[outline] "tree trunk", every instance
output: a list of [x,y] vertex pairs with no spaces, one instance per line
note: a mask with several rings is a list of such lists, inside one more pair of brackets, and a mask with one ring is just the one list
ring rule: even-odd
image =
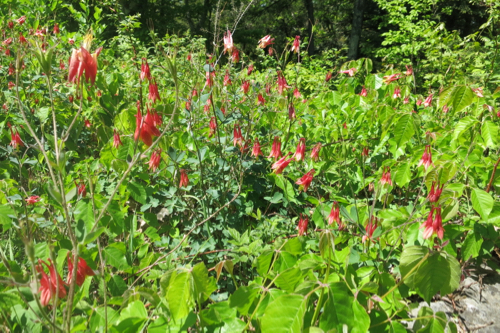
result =
[[353,14],[353,19],[352,28],[349,41],[348,60],[354,60],[358,58],[358,50],[361,33],[362,28],[363,14],[364,4],[364,0],[355,0]]
[[312,34],[314,22],[315,22],[314,17],[314,12],[313,1],[311,0],[304,0],[304,4],[307,11],[308,20],[308,24],[307,29],[309,39],[310,37],[308,48],[308,52],[309,56],[313,55],[315,52],[314,41],[314,37]]

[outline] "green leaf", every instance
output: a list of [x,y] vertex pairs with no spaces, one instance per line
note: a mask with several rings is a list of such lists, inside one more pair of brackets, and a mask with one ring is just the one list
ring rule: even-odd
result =
[[131,182],[127,183],[127,188],[129,191],[133,199],[142,204],[146,204],[147,195],[145,190],[143,186],[142,185],[135,182]]
[[463,243],[462,244],[462,252],[461,250],[462,255],[462,259],[465,261],[469,260],[471,257],[475,258],[479,255],[481,247],[483,243],[483,239],[479,233],[474,232],[470,231],[467,235]]
[[411,174],[410,165],[409,163],[402,163],[396,170],[394,176],[394,180],[396,184],[400,187],[403,187],[410,182],[411,178]]
[[13,306],[17,304],[23,304],[23,302],[19,296],[15,294],[11,293],[2,292],[1,294],[0,292],[0,307],[3,311],[7,310]]
[[393,129],[394,133],[394,139],[398,148],[402,147],[405,144],[410,140],[414,133],[414,129],[413,118],[410,114],[405,114],[399,119],[397,123]]
[[278,277],[276,278],[275,283],[278,287],[290,293],[294,291],[297,284],[301,281],[302,277],[301,270],[297,267],[294,267],[287,269],[280,273]]
[[166,299],[172,316],[176,321],[185,317],[189,314],[191,308],[194,300],[193,299],[191,281],[191,274],[188,272],[181,272],[174,277],[172,281],[170,281],[166,295]]
[[122,310],[120,314],[119,320],[120,322],[128,318],[141,318],[145,319],[148,318],[148,315],[145,307],[142,301],[138,300],[128,304],[127,307]]
[[480,189],[475,188],[472,191],[471,197],[472,205],[474,209],[481,217],[484,221],[488,222],[488,217],[493,208],[494,201],[490,194]]
[[279,188],[283,190],[285,198],[289,201],[292,202],[297,202],[296,198],[296,194],[293,186],[291,182],[281,175],[274,175],[276,184]]
[[106,263],[111,265],[119,270],[124,270],[129,267],[125,254],[125,245],[122,243],[112,243],[105,248],[104,251]]
[[11,207],[10,205],[6,204],[4,205],[0,205],[0,224],[3,225],[3,230],[5,231],[11,228],[12,224],[11,218],[8,216],[15,216],[15,212]]
[[267,273],[269,269],[273,256],[274,252],[270,250],[266,250],[257,258],[256,263],[257,272],[261,275],[263,276],[267,276]]
[[255,284],[251,284],[248,286],[243,286],[237,289],[229,298],[230,306],[232,307],[236,307],[238,311],[241,315],[247,315],[250,308],[254,300],[262,289],[261,286]]
[[440,109],[444,106],[446,105],[451,106],[450,99],[451,101],[451,97],[455,89],[455,86],[454,86],[444,89],[440,94],[438,100],[438,108]]
[[498,146],[498,125],[495,125],[492,121],[486,120],[483,124],[481,128],[481,135],[486,145],[492,148],[494,148]]
[[295,295],[287,294],[278,297],[275,300],[268,304],[261,321],[262,326],[261,327],[263,332],[284,333],[297,333],[302,332],[304,314],[305,314],[307,299],[300,295]]
[[98,228],[93,232],[88,233],[85,237],[83,244],[85,245],[92,242],[100,236],[106,229],[107,228],[101,227],[99,228]]
[[455,129],[453,135],[453,140],[456,140],[464,131],[468,129],[476,123],[478,123],[476,119],[470,116],[468,116],[463,118],[455,125]]
[[454,90],[451,97],[450,96],[451,106],[452,106],[455,113],[461,112],[462,110],[471,105],[474,99],[474,93],[470,87],[466,86],[457,86]]
[[207,268],[203,262],[200,263],[193,267],[192,271],[191,271],[196,299],[201,306],[202,302],[206,301],[213,291],[217,290],[217,286],[213,277],[209,277]]

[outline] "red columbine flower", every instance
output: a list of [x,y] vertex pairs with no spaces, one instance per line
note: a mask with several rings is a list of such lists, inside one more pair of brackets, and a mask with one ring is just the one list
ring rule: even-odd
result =
[[235,47],[234,46],[233,51],[231,55],[231,58],[233,63],[238,63],[240,59],[239,50]]
[[160,149],[153,151],[151,155],[150,160],[148,163],[149,165],[149,169],[155,172],[159,165],[161,161],[161,154],[162,150]]
[[[48,259],[50,265],[43,261],[39,259],[39,264],[35,266],[36,270],[42,275],[40,282],[40,286],[39,290],[40,294],[40,301],[42,306],[48,305],[51,301],[53,299],[57,296],[58,300],[59,299],[65,298],[67,293],[64,287],[64,283],[61,277],[58,272],[57,272],[51,259]],[[48,267],[50,276],[47,275],[44,270],[42,264]]]
[[14,25],[15,24],[11,21],[8,22],[8,27],[11,29],[13,29]]
[[180,177],[179,188],[183,187],[187,187],[189,183],[188,174],[187,176],[186,170],[182,169],[180,169]]
[[293,94],[295,98],[300,98],[301,96],[301,94],[297,87],[294,89],[294,90]]
[[241,86],[242,90],[243,90],[244,94],[247,94],[249,90],[250,86],[250,82],[248,80],[244,80]]
[[422,165],[424,166],[424,170],[428,170],[427,169],[432,163],[432,151],[430,145],[426,145],[425,148],[424,152],[420,161],[417,167],[419,167]]
[[310,171],[303,175],[300,179],[296,181],[296,184],[299,185],[299,189],[302,186],[305,193],[312,182],[315,171],[316,170],[312,169]]
[[328,71],[325,78],[325,82],[327,82],[331,80],[333,74],[331,73],[333,72]]
[[[435,234],[441,239],[443,239],[444,234],[444,230],[442,225],[441,208],[442,207],[432,207],[430,212],[426,221],[420,228],[425,227],[425,229],[423,233],[423,238],[425,239],[429,238],[434,234]],[[434,212],[435,210],[436,214],[434,218],[433,217]]]
[[[85,260],[81,257],[79,257],[77,268],[76,279],[76,283],[78,286],[82,286],[87,276],[94,276],[95,272],[88,266]],[[69,252],[67,255],[68,266],[68,270],[67,283],[70,284],[72,283],[73,272],[73,268],[74,268],[72,256],[71,257]]]
[[151,79],[150,67],[149,66],[146,58],[142,58],[141,70],[140,75],[140,80],[143,81],[146,77],[148,80],[152,80]]
[[372,240],[374,243],[374,241],[372,238],[374,231],[377,229],[378,225],[378,219],[373,216],[372,217],[370,221],[365,228],[366,233],[363,235],[362,240],[363,243],[368,239]]
[[263,48],[264,48],[272,44],[273,44],[274,38],[270,38],[272,37],[270,35],[266,35],[266,36],[260,39],[258,43],[258,47]]
[[206,74],[206,84],[210,89],[213,86],[214,82],[213,77],[215,76],[215,72],[213,72],[207,71]]
[[24,34],[20,33],[19,40],[19,42],[23,44],[26,43],[27,43],[27,41],[23,35]]
[[393,97],[392,95],[393,99],[400,98],[401,96],[401,91],[399,87],[396,87],[394,90]]
[[152,146],[152,136],[160,136],[161,132],[156,128],[154,124],[154,120],[150,113],[148,109],[146,116],[143,118],[140,109],[140,103],[138,100],[137,105],[138,110],[136,116],[135,114],[136,120],[136,129],[134,135],[134,140],[136,140],[140,137],[143,142],[148,146]]
[[7,46],[11,44],[13,40],[12,38],[8,38],[1,43],[6,46]]
[[75,182],[74,182],[77,189],[78,196],[84,198],[82,197],[86,197],[87,192],[86,191],[86,185],[82,182],[81,181],[78,185],[75,180]]
[[258,103],[256,104],[260,105],[264,105],[266,101],[265,100],[262,95],[262,94],[259,93],[258,96]]
[[357,70],[356,68],[350,68],[350,69],[342,71],[339,71],[339,73],[347,74],[351,77],[353,77],[355,74]]
[[442,111],[443,109],[443,113],[448,113],[449,109],[450,108],[446,105],[444,105]]
[[268,158],[274,157],[276,159],[281,157],[282,156],[281,149],[281,142],[279,138],[279,137],[276,136],[273,141],[272,146],[271,152]]
[[319,141],[313,148],[310,156],[313,161],[317,161],[319,158],[319,152],[322,146],[322,145]]
[[216,131],[217,127],[217,125],[215,117],[211,117],[209,124],[210,131],[209,136],[210,137],[214,135]]
[[240,124],[235,124],[233,132],[233,146],[240,145],[242,144],[243,139],[241,129],[239,125]]
[[298,236],[301,236],[307,233],[308,222],[308,218],[307,215],[305,215],[303,216],[301,212],[300,216],[300,220],[299,218],[297,229],[298,229]]
[[382,185],[388,184],[392,186],[393,184],[391,178],[390,167],[384,167],[383,169],[383,173],[381,178],[380,181]]
[[158,86],[153,78],[150,81],[149,88],[149,92],[148,97],[152,102],[152,104],[155,104],[156,100],[161,100],[158,89]]
[[432,203],[437,203],[443,190],[444,184],[440,186],[439,182],[438,181],[436,188],[435,186],[435,182],[433,182],[431,186],[431,189],[428,195],[428,200]]
[[291,52],[299,53],[300,43],[300,36],[296,36],[291,49]]
[[251,75],[251,74],[254,69],[254,65],[252,64],[251,63],[248,67],[247,71],[247,75]]
[[230,56],[232,53],[234,48],[232,36],[230,31],[228,29],[227,31],[224,35],[223,39],[224,43],[224,53],[229,52]]
[[78,83],[80,79],[85,71],[85,78],[88,83],[89,79],[93,85],[96,79],[97,69],[97,58],[101,51],[102,51],[102,47],[98,48],[94,53],[90,54],[89,50],[91,45],[92,38],[91,34],[84,37],[84,41],[80,49],[73,49],[72,54],[69,60],[69,69],[68,80],[69,82]]
[[405,74],[408,76],[413,74],[413,70],[411,66],[407,65],[406,66],[406,70]]
[[273,169],[275,174],[281,174],[286,167],[293,159],[293,157],[287,160],[285,159],[291,154],[289,151],[289,153],[276,162],[272,165],[272,169]]
[[424,103],[424,107],[427,107],[431,106],[432,102],[433,94],[431,94],[424,100],[423,105]]
[[121,141],[119,133],[114,128],[113,141],[113,146],[114,148],[118,148],[120,146],[124,144]]
[[18,24],[22,25],[26,20],[26,16],[22,15],[24,16],[22,16],[18,19],[16,20]]
[[396,73],[386,76],[383,77],[383,81],[387,84],[388,84],[399,79],[400,78],[402,74],[400,73]]
[[406,96],[403,101],[403,104],[409,104],[409,96]]
[[84,122],[84,126],[88,128],[90,128],[92,126],[89,120],[87,119],[85,119]]
[[294,106],[291,103],[288,110],[289,119],[292,120],[296,118],[296,115]]
[[335,222],[340,226],[341,225],[340,216],[340,209],[339,204],[335,201],[334,200],[331,211],[328,217],[328,224],[331,225]]
[[16,149],[20,146],[24,146],[24,144],[21,139],[18,131],[14,132],[11,127],[11,139],[10,146],[11,146],[15,149]]
[[363,86],[361,92],[358,94],[362,97],[366,97],[367,95],[367,88],[366,90],[365,86]]
[[60,30],[59,31],[59,27],[57,23],[55,23],[53,29],[53,33],[55,34],[59,34]]
[[476,88],[472,88],[472,90],[477,96],[481,98],[484,97],[483,92],[483,87],[480,87]]
[[229,71],[227,70],[226,69],[226,73],[224,77],[223,85],[226,86],[231,85],[232,83],[232,82],[229,75]]
[[361,155],[364,157],[368,157],[369,153],[369,151],[368,147],[363,147]]
[[27,203],[27,205],[33,205],[38,202],[39,202],[40,198],[39,196],[31,196],[25,199],[25,200]]
[[296,151],[293,156],[296,160],[296,161],[300,161],[304,159],[306,146],[305,143],[305,138],[300,138],[297,146]]
[[255,138],[254,144],[252,150],[252,156],[258,158],[259,155],[262,155],[263,157],[263,153],[262,153],[260,144],[258,140],[258,138]]
[[15,83],[14,83],[11,81],[9,81],[8,84],[8,89],[11,90],[15,87]]
[[287,82],[282,72],[280,71],[277,72],[278,78],[277,82],[278,84],[278,91],[280,95],[282,95],[284,90],[290,88],[291,88],[287,83]]

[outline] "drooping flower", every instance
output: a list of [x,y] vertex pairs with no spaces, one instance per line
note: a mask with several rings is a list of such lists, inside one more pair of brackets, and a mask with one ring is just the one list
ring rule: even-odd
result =
[[188,62],[189,60],[189,63],[192,59],[192,57],[191,53],[189,53],[186,58]]
[[296,181],[296,184],[299,185],[299,189],[302,186],[305,193],[312,182],[315,171],[316,170],[312,169],[310,171],[303,175],[300,179]]
[[433,94],[431,94],[424,100],[423,105],[424,103],[424,107],[428,107],[431,106],[433,97]]
[[405,74],[408,76],[412,75],[413,74],[413,70],[412,66],[406,65],[406,70]]
[[291,88],[287,83],[287,82],[282,72],[280,71],[277,72],[278,78],[277,82],[278,86],[278,91],[280,95],[282,95],[284,90]]
[[185,169],[180,169],[180,177],[179,188],[183,187],[187,187],[189,184],[189,179],[187,173]]
[[119,146],[123,145],[122,141],[121,141],[119,133],[114,128],[113,141],[113,146],[114,148],[118,148]]
[[266,101],[265,100],[262,95],[262,94],[259,93],[258,96],[258,100],[257,104],[260,105],[264,105]]
[[331,80],[333,73],[330,71],[328,71],[325,77],[325,82],[329,82]]
[[391,167],[384,167],[383,169],[383,173],[381,179],[380,178],[380,183],[383,185],[388,184],[392,186],[393,185],[391,177],[390,168]]
[[18,19],[16,20],[19,25],[22,25],[26,20],[26,16],[22,15],[24,16],[22,16]]
[[369,155],[369,151],[368,147],[363,147],[361,155],[364,157],[368,157]]
[[156,83],[154,79],[151,79],[149,85],[149,92],[148,97],[152,102],[150,103],[155,104],[156,100],[161,100],[158,89],[158,85]]
[[363,86],[361,91],[359,95],[362,97],[366,97],[367,95],[367,88],[366,90],[365,86]]
[[[41,274],[40,286],[39,290],[40,294],[40,302],[42,306],[47,306],[51,301],[57,297],[59,299],[66,297],[67,292],[64,286],[64,282],[58,272],[57,272],[51,259],[48,259],[50,265],[46,262],[39,259],[39,264],[35,266],[37,272]],[[50,276],[46,274],[43,268],[43,264],[48,267]]]
[[241,87],[244,93],[244,94],[248,94],[248,93],[250,86],[250,82],[248,80],[244,80],[242,83]]
[[84,41],[80,49],[73,49],[72,54],[69,60],[69,68],[68,81],[74,83],[78,83],[82,75],[85,73],[85,78],[88,83],[89,79],[93,85],[96,79],[97,69],[97,58],[101,51],[102,51],[102,47],[99,47],[95,52],[91,54],[89,52],[93,36],[90,34],[84,37]]
[[224,43],[224,53],[229,52],[230,56],[232,54],[234,46],[232,36],[230,31],[228,29],[227,31],[224,35],[223,39]]
[[392,97],[393,99],[400,98],[401,96],[401,92],[400,87],[396,87],[394,90],[393,96]]
[[340,218],[340,209],[339,204],[335,201],[334,201],[329,215],[328,218],[328,224],[331,225],[335,222],[340,226],[341,223]]
[[215,73],[213,70],[212,72],[208,71],[206,73],[206,84],[210,89],[213,86],[214,82],[213,78],[215,77]]
[[442,111],[443,109],[443,113],[448,113],[449,109],[450,108],[446,105],[444,105]]
[[443,190],[444,184],[440,186],[439,182],[438,181],[436,188],[435,186],[435,182],[433,182],[431,186],[431,190],[429,191],[428,198],[429,202],[434,203],[438,202],[441,194]]
[[282,157],[281,147],[281,143],[280,138],[276,136],[273,141],[272,146],[271,152],[268,158],[274,157],[276,159]]
[[38,202],[39,202],[40,198],[39,196],[31,196],[25,199],[25,200],[28,206],[29,205],[33,205]]
[[259,40],[258,45],[259,48],[264,48],[272,44],[273,44],[274,38],[270,38],[272,37],[269,35],[267,35],[265,36]]
[[55,23],[53,29],[53,33],[55,34],[59,34],[60,30],[58,24],[59,23]]
[[82,182],[81,182],[77,184],[75,180],[75,185],[77,189],[77,193],[80,198],[86,197],[87,192],[86,191],[86,185]]
[[235,64],[239,62],[240,58],[239,51],[235,46],[233,49],[233,51],[231,55],[232,62]]
[[306,147],[305,142],[306,141],[305,138],[300,138],[297,146],[296,151],[293,156],[296,160],[297,161],[301,161],[304,159],[305,155],[305,151]]
[[368,239],[372,240],[373,242],[376,241],[372,239],[374,231],[377,229],[378,225],[378,218],[372,216],[370,221],[368,223],[365,228],[365,233],[362,238],[362,241],[363,243]]
[[409,104],[409,96],[406,96],[403,101],[403,104]]
[[300,36],[296,36],[291,49],[291,52],[299,53],[300,51],[299,52],[300,46]]
[[258,138],[255,138],[254,144],[252,150],[252,156],[258,158],[259,155],[262,155],[263,157],[263,153],[262,153],[260,144],[258,140]]
[[303,216],[301,212],[300,217],[300,218],[298,222],[298,228],[297,226],[298,231],[298,235],[301,236],[307,233],[308,221],[308,219],[307,215],[305,215]]
[[351,68],[347,70],[339,71],[339,73],[347,74],[351,77],[353,77],[357,71],[357,69],[355,68]]
[[424,152],[420,161],[417,167],[419,167],[422,165],[424,166],[424,170],[428,170],[427,169],[432,163],[432,151],[430,145],[426,145],[425,148]]
[[19,40],[20,44],[21,42],[22,44],[27,43],[27,41],[25,37],[24,37],[22,33],[20,33]]
[[[77,268],[76,279],[76,283],[78,286],[82,286],[87,276],[94,276],[95,272],[89,267],[85,260],[81,257],[79,257]],[[68,252],[67,256],[68,270],[67,283],[71,285],[73,278],[73,270],[74,268],[72,256]]]
[[319,160],[319,152],[321,149],[322,145],[319,141],[313,148],[310,156],[313,161],[315,161]]
[[150,159],[148,163],[149,165],[149,169],[155,172],[159,165],[161,161],[161,155],[162,149],[159,149],[152,152]]
[[15,149],[16,149],[20,146],[24,146],[24,144],[20,137],[19,133],[18,131],[14,132],[12,128],[10,128],[11,132],[11,139],[10,146],[11,146]]
[[223,84],[224,86],[228,86],[232,84],[232,82],[230,78],[229,72],[230,71],[226,70],[226,73],[224,77]]
[[281,174],[288,164],[293,160],[293,157],[288,159],[285,159],[291,154],[289,151],[289,153],[273,164],[271,168],[272,168],[275,174]]
[[[432,207],[427,219],[425,223],[421,227],[425,227],[423,234],[424,239],[430,238],[434,233],[442,240],[444,235],[444,230],[442,224],[441,207]],[[433,217],[434,212],[437,214]]]
[[295,98],[300,98],[301,96],[301,94],[297,87],[294,89],[294,90],[293,94]]
[[84,122],[84,126],[88,128],[90,128],[92,125],[88,119],[85,119]]
[[9,21],[8,24],[9,29],[13,29],[14,25],[15,24],[11,21]]
[[8,84],[8,89],[11,90],[15,87],[15,83],[11,81],[9,81]]
[[215,117],[211,117],[209,124],[209,125],[210,130],[209,137],[211,137],[215,134],[217,127],[217,125]]
[[247,73],[248,76],[251,75],[252,71],[253,73],[254,66],[255,65],[251,64],[248,66]]
[[142,58],[141,70],[140,75],[140,80],[142,81],[146,78],[149,80],[151,80],[152,76],[151,78],[150,68],[146,58]]
[[419,106],[421,105],[423,101],[420,99],[419,98],[416,102],[416,105]]
[[289,111],[288,114],[290,120],[292,120],[296,118],[296,115],[294,106],[291,103],[288,110]]
[[235,124],[233,132],[233,146],[240,145],[242,144],[243,140],[243,138],[240,126],[239,124]]
[[483,92],[483,87],[480,87],[476,88],[472,88],[472,90],[477,96],[481,98],[484,97]]
[[401,78],[402,73],[393,73],[395,74],[388,75],[383,77],[383,81],[387,84],[388,84]]
[[152,146],[152,136],[160,136],[161,132],[156,128],[154,124],[154,120],[149,111],[149,109],[145,117],[143,117],[140,108],[140,100],[137,103],[137,108],[138,110],[136,116],[135,114],[136,120],[136,129],[134,135],[134,140],[138,140],[139,136],[144,143],[148,146]]

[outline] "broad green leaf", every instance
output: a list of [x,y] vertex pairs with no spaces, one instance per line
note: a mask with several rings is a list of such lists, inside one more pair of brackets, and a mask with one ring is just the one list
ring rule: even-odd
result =
[[444,333],[446,324],[448,320],[447,320],[446,316],[443,312],[439,312],[435,314],[431,308],[427,307],[422,307],[419,312],[417,319],[414,324],[414,331],[421,333]]
[[410,182],[411,178],[411,173],[410,164],[408,163],[402,163],[395,171],[394,176],[394,180],[396,184],[400,187],[403,187]]
[[191,274],[192,274],[194,290],[196,299],[200,304],[208,299],[212,292],[216,290],[217,286],[213,277],[209,277],[207,268],[202,261],[193,267]]
[[23,304],[23,302],[20,297],[16,294],[12,293],[11,293],[4,292],[0,293],[0,309],[2,309],[2,311],[5,311],[17,304]]
[[6,204],[4,205],[0,205],[0,224],[3,225],[3,229],[4,231],[8,230],[12,226],[12,222],[10,217],[8,215],[15,216],[15,212],[11,207],[10,205]]
[[450,101],[452,96],[455,89],[455,87],[454,86],[444,89],[440,94],[438,100],[438,107],[440,110],[444,106],[446,105],[451,106],[451,102]]
[[120,270],[124,270],[129,267],[125,254],[125,247],[123,243],[114,243],[107,246],[104,250],[105,260],[106,258],[106,263]]
[[301,270],[297,267],[293,267],[286,270],[279,274],[280,275],[276,278],[275,283],[278,287],[288,292],[293,292],[297,284],[301,281],[302,277]]
[[476,119],[470,116],[469,116],[462,118],[455,126],[455,128],[453,134],[453,140],[456,140],[464,131],[468,129],[476,123],[478,123]]
[[493,208],[494,201],[490,194],[480,189],[476,188],[472,190],[471,197],[472,205],[474,209],[481,217],[484,221],[488,222],[488,217]]
[[454,89],[451,98],[450,96],[451,105],[453,108],[453,112],[456,113],[460,112],[467,107],[473,103],[474,97],[474,93],[470,87],[466,86],[459,86]]
[[498,125],[497,125],[491,121],[487,120],[483,124],[481,128],[481,135],[486,145],[492,148],[494,148],[498,146]]
[[273,256],[274,252],[270,250],[266,250],[268,251],[265,251],[257,258],[256,263],[257,272],[261,275],[263,276],[267,276],[267,273],[269,269]]
[[405,144],[410,140],[414,133],[414,129],[413,118],[410,114],[404,114],[398,121],[393,129],[394,133],[394,139],[398,148],[402,147]]
[[133,317],[146,319],[148,316],[146,309],[142,301],[138,300],[128,304],[126,308],[123,309],[120,313],[119,321],[121,322],[122,321],[128,318],[132,318]]
[[191,281],[191,277],[189,272],[181,272],[173,278],[168,287],[166,295],[166,299],[172,316],[176,321],[185,317],[189,314],[192,305],[194,300],[193,299]]
[[274,301],[270,302],[265,311],[261,323],[262,332],[285,333],[297,333],[302,332],[303,322],[307,301],[302,295],[287,294],[278,297]]
[[147,196],[145,188],[141,184],[134,182],[130,182],[128,183],[127,184],[127,188],[131,195],[133,199],[142,204],[146,203]]
[[476,258],[479,254],[481,247],[483,243],[483,239],[480,234],[472,231],[467,234],[467,235],[463,243],[462,244],[461,250],[462,256],[462,260],[466,261],[470,259],[472,256],[472,258]]
[[262,289],[260,285],[252,284],[248,286],[242,286],[237,289],[229,298],[230,306],[232,307],[236,307],[238,311],[241,315],[247,315],[250,308],[254,300]]

